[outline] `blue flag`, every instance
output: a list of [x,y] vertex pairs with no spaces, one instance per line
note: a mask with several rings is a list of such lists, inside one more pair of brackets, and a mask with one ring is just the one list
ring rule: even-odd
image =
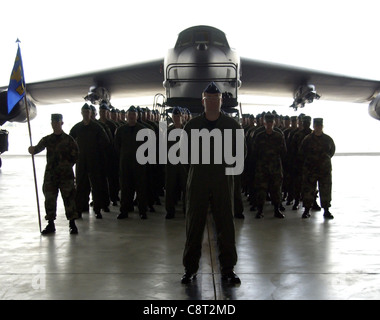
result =
[[11,75],[7,95],[8,111],[8,115],[17,103],[24,97],[26,92],[25,87],[25,81],[22,61],[20,49],[19,44],[15,60],[13,69]]

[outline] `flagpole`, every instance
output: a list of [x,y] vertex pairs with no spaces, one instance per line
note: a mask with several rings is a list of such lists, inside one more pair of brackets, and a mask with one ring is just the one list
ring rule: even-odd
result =
[[[41,226],[41,217],[38,192],[37,180],[35,162],[34,158],[34,154],[31,154],[32,158],[32,162],[34,178],[35,189],[37,206],[38,216],[39,228],[41,234],[42,229]],[[28,127],[30,142],[30,146],[33,146],[30,122],[29,110],[27,101],[26,88],[26,83],[24,83],[24,92],[25,90],[24,101],[27,119]],[[17,39],[18,46],[21,41]]]
[[[41,228],[41,218],[39,201],[38,190],[36,173],[36,169],[35,165],[34,154],[31,154],[32,160],[33,169],[34,179],[35,189],[37,205],[38,215],[39,229],[41,234],[42,229]],[[33,146],[32,141],[29,113],[26,95],[26,84],[25,87],[24,105],[25,104],[27,118],[29,135],[30,141],[30,146]]]

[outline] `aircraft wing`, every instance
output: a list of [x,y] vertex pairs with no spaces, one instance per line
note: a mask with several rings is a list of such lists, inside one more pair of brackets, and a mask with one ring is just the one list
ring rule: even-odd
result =
[[[325,100],[359,102],[372,101],[380,91],[380,81],[356,78],[285,65],[259,61],[241,57],[241,77],[242,85],[238,93],[252,95],[293,97],[295,92],[300,85],[313,84],[318,94]],[[165,92],[163,85],[164,76],[161,70],[164,58],[151,61],[100,71],[33,83],[27,83],[27,91],[32,101],[38,104],[55,104],[71,102],[81,102],[88,92],[90,87],[95,85],[107,88],[112,98],[120,98],[136,96],[147,96]],[[0,87],[0,91],[7,90],[7,87]]]
[[356,78],[319,71],[272,63],[258,61],[245,58],[241,58],[241,78],[242,84],[239,93],[244,94],[266,96],[280,96],[293,98],[295,92],[299,86],[309,84],[314,85],[317,92],[323,100],[343,101],[359,103],[371,101],[380,91],[380,81]]
[[[84,102],[84,98],[89,91],[89,88],[94,85],[107,88],[111,96],[117,98],[122,98],[132,96],[137,96],[154,95],[160,92],[164,92],[163,84],[163,76],[160,69],[164,59],[155,60],[106,70],[83,74],[65,77],[56,79],[26,84],[29,97],[37,104],[56,104],[72,102]],[[0,88],[0,91],[8,89],[6,88]]]

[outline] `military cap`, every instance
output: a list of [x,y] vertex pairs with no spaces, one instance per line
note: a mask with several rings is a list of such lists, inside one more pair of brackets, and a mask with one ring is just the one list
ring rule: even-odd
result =
[[313,120],[313,124],[316,125],[323,125],[323,118],[314,118]]
[[137,108],[136,107],[132,105],[132,107],[131,105],[127,111],[128,112],[137,112]]
[[290,119],[292,121],[296,121],[297,120],[297,116],[291,116]]
[[268,112],[268,113],[265,114],[264,119],[266,122],[273,122],[274,120],[274,115]]
[[108,110],[109,112],[110,109],[108,105],[109,104],[103,103],[101,103],[99,107],[99,109]]
[[81,109],[84,110],[91,110],[90,104],[89,106],[86,102],[82,107]]
[[57,121],[62,121],[63,119],[63,118],[62,114],[51,114],[51,121],[55,121],[59,122]]
[[249,117],[249,119],[255,119],[255,116],[252,114],[250,114]]
[[290,117],[287,115],[286,115],[282,117],[284,118],[282,119],[286,120],[290,120]]
[[127,112],[123,109],[119,112],[121,113],[125,113]]
[[302,119],[303,122],[306,122],[311,123],[311,117],[309,116],[304,116]]
[[111,113],[116,113],[117,112],[116,108],[111,107],[113,108],[109,111],[111,111]]
[[181,114],[182,113],[180,107],[174,107],[172,113],[174,115]]
[[215,83],[216,82],[213,82],[209,83],[207,87],[204,89],[203,93],[216,94],[220,94],[222,93]]
[[96,112],[96,110],[95,106],[91,105],[90,106],[91,110],[94,112]]

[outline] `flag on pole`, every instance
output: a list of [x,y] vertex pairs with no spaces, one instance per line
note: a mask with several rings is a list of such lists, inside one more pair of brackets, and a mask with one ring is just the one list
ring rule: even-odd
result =
[[11,74],[10,81],[7,94],[8,114],[9,114],[17,103],[25,96],[25,81],[22,61],[20,48],[19,44],[20,40],[17,40],[18,48],[15,60],[13,69]]

